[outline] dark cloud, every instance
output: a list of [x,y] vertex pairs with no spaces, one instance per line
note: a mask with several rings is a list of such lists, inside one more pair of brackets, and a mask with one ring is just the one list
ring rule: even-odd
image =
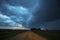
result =
[[[34,25],[34,27],[36,26],[36,27],[39,27],[39,25],[43,24],[43,23],[45,23],[45,22],[53,22],[54,21],[55,22],[55,20],[59,20],[60,19],[60,3],[59,3],[60,1],[59,0],[40,0],[40,9],[34,14],[35,18],[34,18],[34,22],[29,25],[32,25],[33,26]],[[56,23],[57,26],[59,23]],[[50,24],[50,26],[53,26]],[[57,27],[57,30],[59,27]],[[53,25],[54,25],[54,22]],[[53,28],[51,27],[51,28]]]
[[[27,0],[24,1],[24,0],[21,1],[19,0],[16,1],[16,0],[4,0],[5,1],[1,0],[2,1],[0,6],[0,11],[1,13],[0,13],[0,21],[4,22],[2,24],[4,23],[5,25],[6,23],[9,24],[9,26],[11,25],[12,27],[13,25],[16,26],[16,25],[19,25],[20,26],[20,25],[23,25],[24,26],[24,25],[26,26],[26,25],[29,25],[29,22],[31,19],[32,18],[32,15],[35,9],[38,6],[38,3],[37,0],[34,1],[34,0],[32,1],[32,0],[30,0],[30,2]],[[22,4],[21,2],[23,2]],[[4,21],[1,20],[4,20]],[[9,19],[9,18],[11,18]],[[4,26],[6,26],[4,25]],[[18,4],[18,5],[17,4]],[[1,22],[0,23],[1,23]]]
[[[0,10],[1,10],[1,12],[4,12],[2,14],[7,15],[7,16],[14,15],[11,11],[8,11],[8,9],[4,8],[4,6],[2,5],[2,3],[5,3],[5,2],[8,3],[9,5],[13,5],[13,6],[19,6],[21,5],[27,8],[29,8],[29,10],[31,10],[32,13],[33,13],[33,16],[30,21],[30,20],[28,25],[29,25],[29,28],[33,28],[33,27],[36,27],[37,28],[41,26],[41,24],[43,25],[44,24],[45,25],[46,24],[48,27],[44,27],[44,28],[48,28],[49,29],[50,28],[50,29],[53,29],[54,28],[56,29],[56,26],[58,26],[57,29],[59,28],[60,25],[59,24],[60,24],[60,21],[56,21],[56,20],[60,20],[60,0],[39,0],[38,2],[36,3],[37,0],[18,0],[17,2],[16,0],[0,0]],[[25,25],[27,24],[25,22],[23,23]],[[38,5],[37,3],[39,3]],[[38,7],[36,8],[36,7]],[[36,3],[36,4],[35,3]],[[9,14],[8,14],[9,13]],[[26,15],[27,16],[27,15]],[[25,16],[24,16],[25,17]],[[19,20],[19,19],[18,19]],[[56,23],[57,22],[57,23]],[[2,24],[1,24],[2,25]]]
[[[58,20],[47,22],[46,22],[39,27],[50,30],[60,30],[60,19]],[[43,25],[43,26],[42,27],[42,25]]]

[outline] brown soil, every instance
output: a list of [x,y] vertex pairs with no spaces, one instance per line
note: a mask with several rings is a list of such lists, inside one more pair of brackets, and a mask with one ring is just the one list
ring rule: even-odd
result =
[[34,33],[32,32],[26,32],[19,34],[7,40],[47,40],[47,39]]

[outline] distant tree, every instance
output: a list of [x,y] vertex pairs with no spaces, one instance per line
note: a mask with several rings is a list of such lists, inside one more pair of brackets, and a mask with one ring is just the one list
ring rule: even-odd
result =
[[40,31],[41,29],[40,28],[36,29]]
[[32,31],[36,30],[36,28],[31,28],[31,32]]
[[41,31],[41,29],[39,28],[31,28],[31,31]]

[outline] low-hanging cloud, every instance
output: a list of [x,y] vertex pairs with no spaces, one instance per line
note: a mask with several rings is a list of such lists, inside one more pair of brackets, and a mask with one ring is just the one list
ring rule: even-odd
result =
[[[12,19],[11,21],[11,17],[7,16],[2,14],[2,12],[0,12],[0,22],[5,23],[6,25],[6,23],[10,26],[12,26],[15,27],[13,26],[22,27],[22,25],[13,21]],[[4,26],[4,25],[3,24],[3,26]]]
[[[21,27],[24,26],[25,27],[25,26],[31,28],[29,27],[29,24],[31,22],[31,20],[36,20],[32,18],[35,16],[33,14],[35,13],[35,11],[37,11],[38,10],[39,4],[38,0],[32,0],[29,2],[26,0],[27,1],[27,4],[23,4],[23,3],[26,3],[24,1],[22,1],[23,2],[22,5],[20,5],[21,3],[19,4],[19,6],[17,6],[15,4],[14,5],[12,5],[13,3],[10,3],[11,1],[8,2],[5,1],[5,2],[1,4],[6,9],[6,11],[1,11],[0,16],[1,16],[1,20],[0,20],[2,23],[4,23],[4,24],[8,24],[8,26],[18,26],[18,27]],[[18,2],[16,2],[18,4]],[[4,20],[3,22],[2,20]],[[19,0],[16,0],[19,1]],[[3,8],[2,8],[4,10]],[[6,14],[8,14],[6,15]],[[4,17],[4,16],[6,16]],[[14,1],[13,1],[14,2]],[[15,6],[14,5],[15,5]],[[13,14],[13,15],[12,15]],[[2,16],[1,15],[2,15]],[[3,17],[3,18],[2,18]],[[3,25],[4,26],[4,25]]]

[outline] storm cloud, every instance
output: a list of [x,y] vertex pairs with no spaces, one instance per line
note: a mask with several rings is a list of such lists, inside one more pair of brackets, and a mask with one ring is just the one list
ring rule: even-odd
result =
[[[10,27],[15,26],[17,26],[20,25],[26,28],[36,28],[47,29],[51,30],[50,29],[54,30],[59,29],[60,25],[59,26],[60,22],[59,19],[60,21],[60,1],[58,0],[16,0],[18,1],[14,0],[0,0],[0,25],[2,26],[12,26]],[[5,16],[5,17],[4,18],[4,16]],[[8,21],[7,22],[7,20],[8,20]],[[11,23],[12,23],[12,24],[11,25]],[[7,25],[7,24],[8,24],[9,25]],[[16,24],[18,25],[15,25]],[[42,25],[43,25],[43,26],[42,27]],[[21,26],[19,26],[19,27],[20,27]]]

